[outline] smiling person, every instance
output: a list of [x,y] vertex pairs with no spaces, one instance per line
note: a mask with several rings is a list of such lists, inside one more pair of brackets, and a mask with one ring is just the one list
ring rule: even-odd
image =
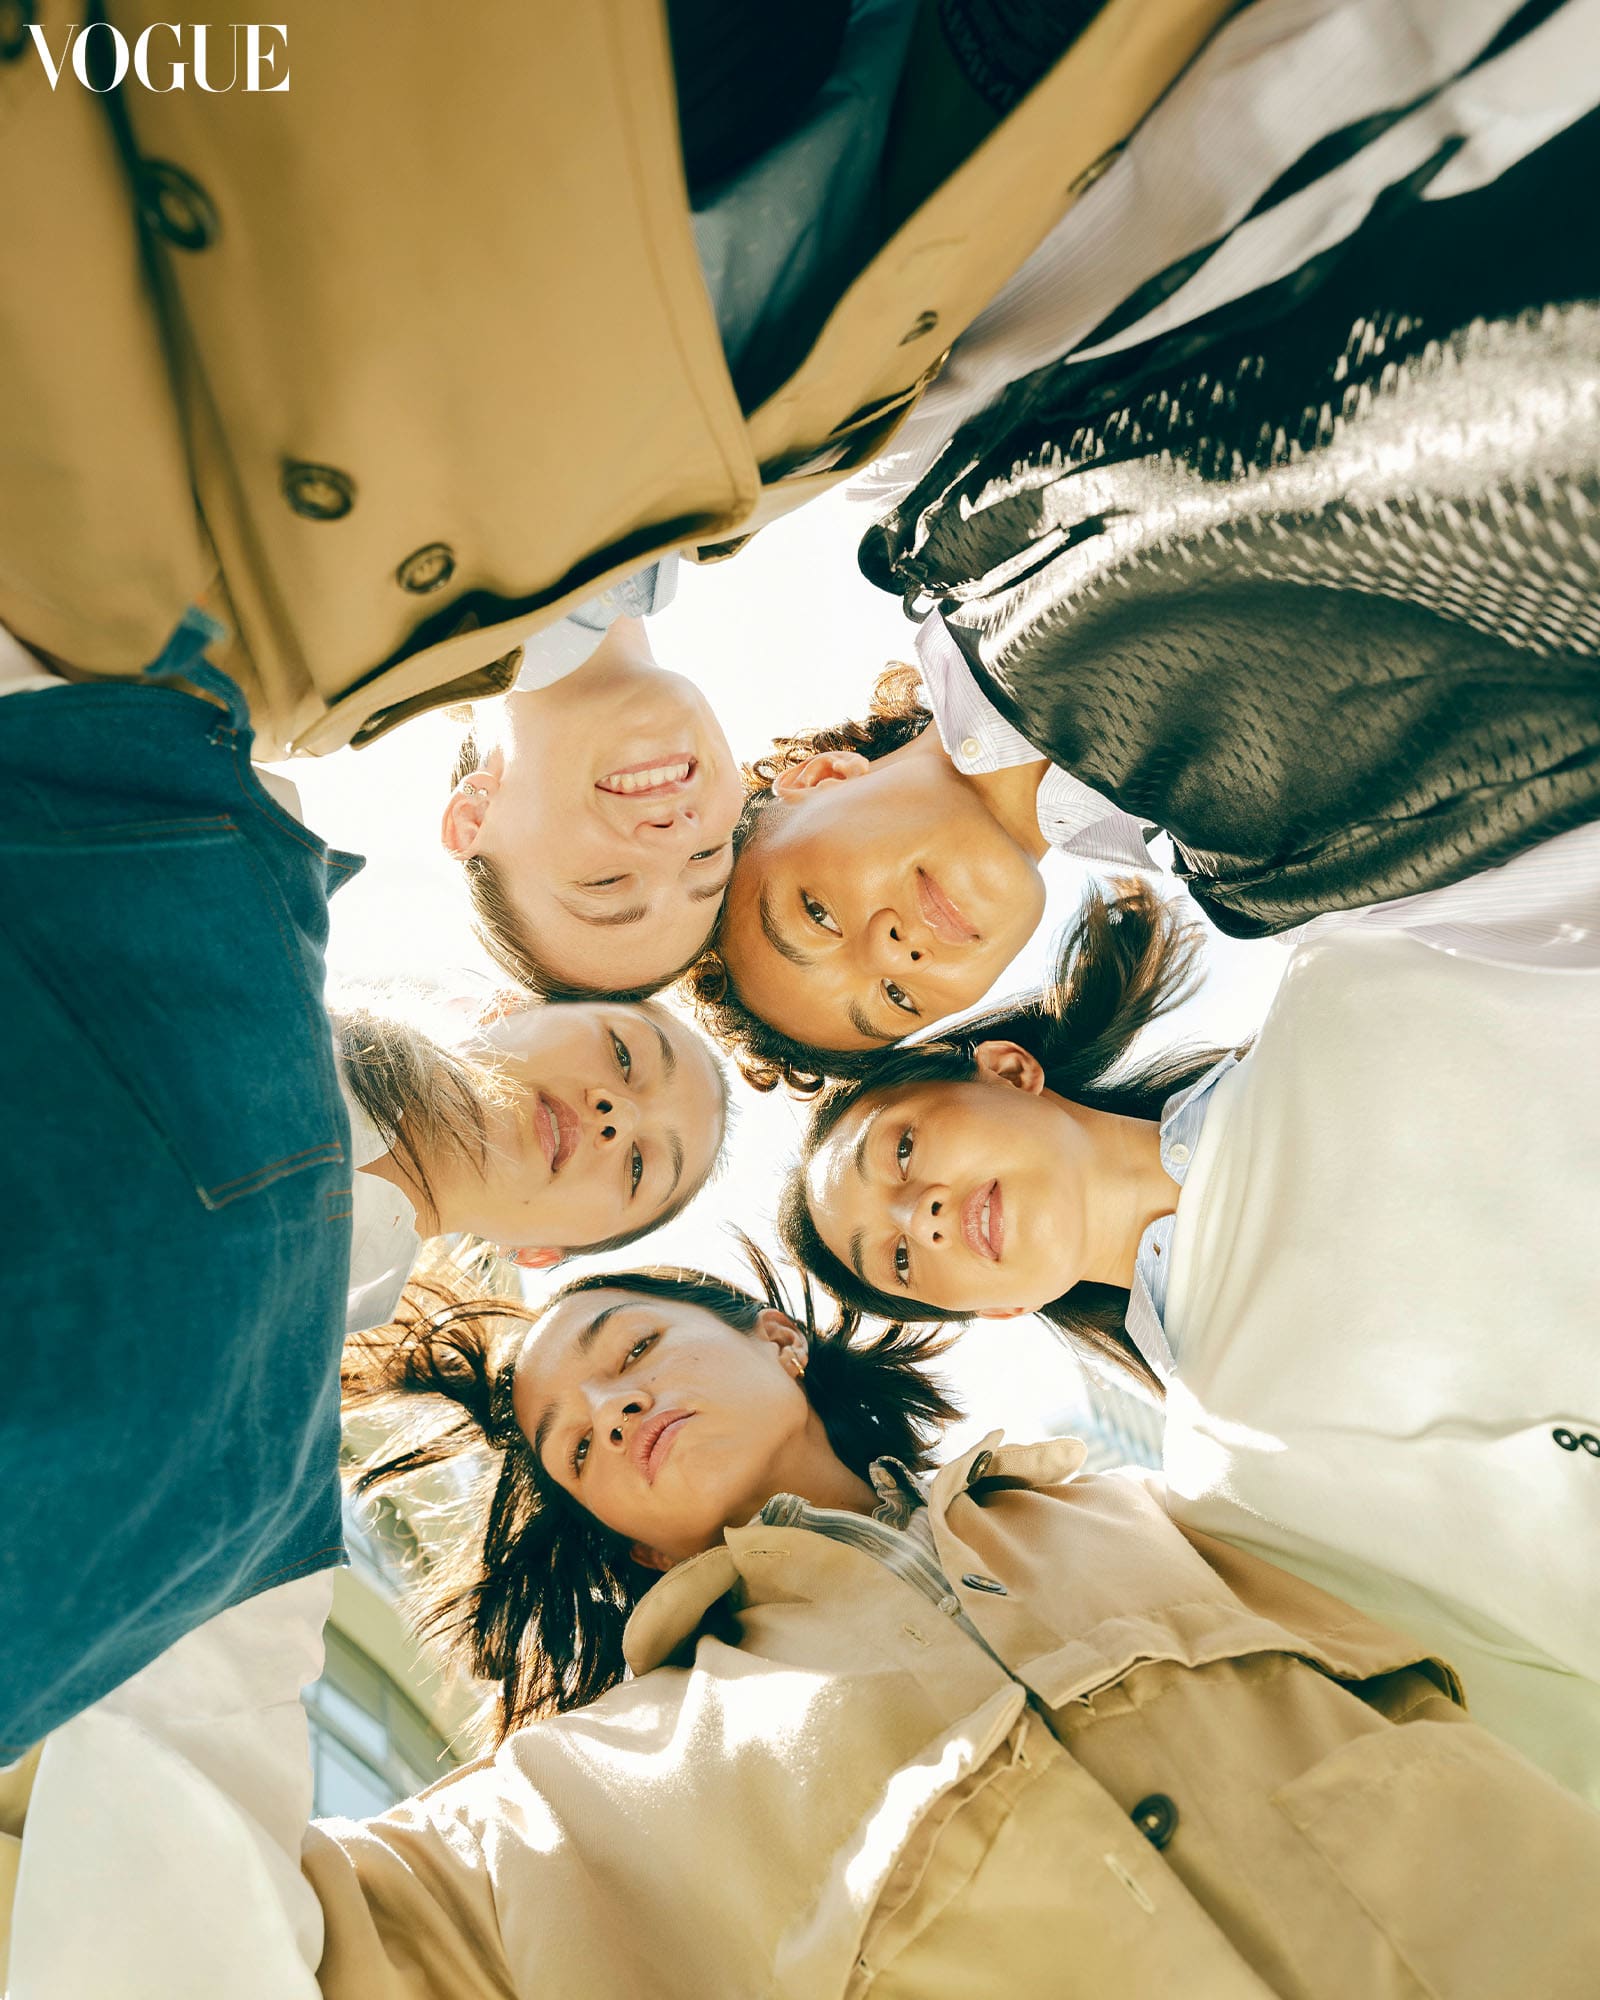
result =
[[[584,610],[592,625],[571,620],[528,645],[519,684],[502,700],[478,703],[457,755],[442,826],[443,845],[463,866],[478,939],[503,970],[533,991],[558,1000],[607,995],[640,999],[668,984],[699,956],[715,922],[730,865],[729,839],[742,802],[738,768],[710,705],[695,684],[657,665],[642,619],[599,599]],[[610,595],[624,604],[657,609],[666,599],[652,572]]]
[[1600,831],[1586,827],[1456,888],[1308,926],[1251,1051],[1129,1058],[1136,1031],[1181,999],[1193,972],[1195,938],[1144,889],[1127,883],[1114,905],[1093,897],[1063,945],[1054,985],[1034,1000],[885,1056],[869,1084],[838,1084],[817,1102],[802,1161],[783,1196],[779,1228],[791,1252],[853,1307],[913,1320],[1039,1313],[1100,1359],[1117,1362],[1166,1395],[1165,1471],[1178,1518],[1280,1561],[1458,1661],[1480,1718],[1600,1804],[1600,1662],[1588,1575],[1600,1518],[1600,1376],[1589,1243],[1600,1190],[1600,1090],[1592,1057],[1600,1027]]
[[893,664],[879,677],[867,718],[784,738],[746,774],[750,791],[732,839],[736,857],[715,945],[689,981],[704,1024],[735,1053],[745,1074],[757,1087],[863,1072],[872,1053],[980,1000],[1026,944],[1042,917],[1046,897],[1039,862],[1053,849],[1122,868],[1149,865],[1139,823],[1033,750],[980,696],[959,653],[934,620],[918,636],[919,666]]
[[660,1007],[611,1002],[525,1005],[499,1018],[466,1049],[446,1049],[406,1022],[363,1009],[334,1013],[355,1163],[354,1224],[347,1323],[352,1332],[389,1321],[425,1238],[461,1233],[485,1238],[527,1268],[549,1268],[570,1251],[620,1248],[677,1216],[703,1186],[721,1154],[727,1092],[721,1068],[704,1040]]

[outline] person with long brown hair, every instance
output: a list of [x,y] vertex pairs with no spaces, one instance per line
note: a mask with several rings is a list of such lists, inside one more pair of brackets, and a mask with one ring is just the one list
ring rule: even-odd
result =
[[1178,1518],[1279,1560],[1462,1664],[1479,1717],[1600,1804],[1600,1662],[1587,1555],[1600,1531],[1600,1378],[1590,1246],[1600,1186],[1595,1048],[1600,1037],[1600,829],[1588,826],[1455,889],[1319,921],[1296,941],[1274,1004],[1248,1052],[1144,1051],[1134,1037],[1182,997],[1195,971],[1196,933],[1140,884],[1088,899],[1044,992],[883,1056],[871,1079],[824,1093],[781,1205],[780,1231],[790,1252],[854,1309],[922,1322],[1038,1312],[1094,1362],[1120,1366],[1166,1400],[1165,1473]]

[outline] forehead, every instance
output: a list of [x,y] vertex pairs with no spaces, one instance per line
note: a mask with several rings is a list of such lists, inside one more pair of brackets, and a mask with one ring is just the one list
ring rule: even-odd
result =
[[517,896],[518,914],[530,938],[536,939],[539,962],[556,978],[581,985],[635,990],[667,983],[708,944],[720,904],[714,899],[695,901],[681,884],[622,896],[613,907],[595,902],[594,916],[619,914],[643,907],[646,913],[636,921],[611,923],[590,922],[574,914],[569,904],[583,901],[578,891],[565,891],[541,881]]
[[564,1379],[582,1373],[594,1340],[603,1335],[606,1326],[633,1309],[648,1310],[654,1302],[621,1289],[597,1288],[559,1300],[528,1328],[513,1369],[514,1406],[520,1423],[531,1430],[544,1400],[557,1391]]

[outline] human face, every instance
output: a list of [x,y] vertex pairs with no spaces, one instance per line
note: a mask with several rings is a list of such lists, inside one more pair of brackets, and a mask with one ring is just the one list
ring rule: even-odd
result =
[[1037,1065],[982,1057],[985,1065],[973,1081],[922,1083],[863,1095],[832,1129],[806,1169],[807,1206],[824,1244],[866,1284],[887,1295],[957,1313],[998,1316],[1037,1311],[1083,1279],[1088,1258],[1091,1155],[1078,1126],[1060,1100],[1044,1090]]
[[700,1306],[606,1288],[562,1299],[529,1333],[514,1375],[514,1413],[548,1476],[598,1520],[633,1543],[641,1558],[664,1566],[714,1546],[725,1527],[748,1521],[775,1492],[806,1485],[811,1459],[831,1452],[799,1381],[807,1349],[803,1333],[781,1313],[766,1310],[746,1333]]
[[853,754],[822,756],[780,779],[734,869],[718,947],[740,997],[756,1016],[793,1040],[836,1052],[885,1046],[979,1001],[1024,946],[1043,915],[1044,890],[1037,866],[951,765],[929,732],[904,749],[871,763]]
[[517,917],[543,964],[571,986],[616,991],[659,985],[694,958],[714,925],[730,866],[729,838],[744,801],[739,770],[712,709],[694,684],[653,664],[636,621],[621,621],[590,663],[546,689],[517,692],[506,698],[497,749],[470,781],[481,798],[453,798],[445,818],[445,845],[460,857],[478,853],[495,864]]
[[659,1007],[603,1003],[539,1004],[497,1022],[485,1038],[509,1085],[507,1101],[491,1111],[487,1166],[458,1189],[448,1207],[450,1224],[511,1248],[573,1250],[645,1229],[710,1172],[721,1145],[724,1100],[715,1062],[704,1039]]

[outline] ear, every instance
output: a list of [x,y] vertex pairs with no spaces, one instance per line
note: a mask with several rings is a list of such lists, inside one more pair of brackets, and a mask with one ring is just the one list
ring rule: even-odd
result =
[[630,1547],[629,1553],[632,1560],[641,1567],[664,1573],[675,1566],[674,1560],[659,1550],[651,1549],[638,1542],[634,1542]]
[[1017,1306],[1005,1308],[985,1308],[980,1316],[990,1319],[1003,1320],[1026,1316],[1034,1309]]
[[787,800],[795,799],[825,783],[859,778],[871,769],[871,762],[859,752],[831,751],[815,755],[798,766],[786,768],[774,779],[772,789],[776,797]]
[[531,1270],[549,1270],[560,1264],[567,1254],[564,1250],[549,1248],[525,1248],[508,1251],[502,1250],[501,1254],[508,1256],[511,1262],[521,1268]]
[[[494,774],[480,769],[471,773],[451,792],[445,808],[441,826],[441,839],[446,851],[458,860],[465,860],[478,851],[482,842],[487,814],[500,781]],[[461,786],[471,786],[474,790],[469,794]]]
[[758,1315],[754,1331],[777,1347],[781,1366],[797,1380],[803,1377],[809,1356],[808,1341],[804,1330],[789,1316],[774,1308],[766,1308]]
[[1034,1056],[1013,1041],[991,1040],[978,1044],[973,1051],[973,1058],[981,1075],[985,1080],[1006,1083],[1033,1095],[1041,1094],[1045,1086],[1045,1076],[1042,1067]]

